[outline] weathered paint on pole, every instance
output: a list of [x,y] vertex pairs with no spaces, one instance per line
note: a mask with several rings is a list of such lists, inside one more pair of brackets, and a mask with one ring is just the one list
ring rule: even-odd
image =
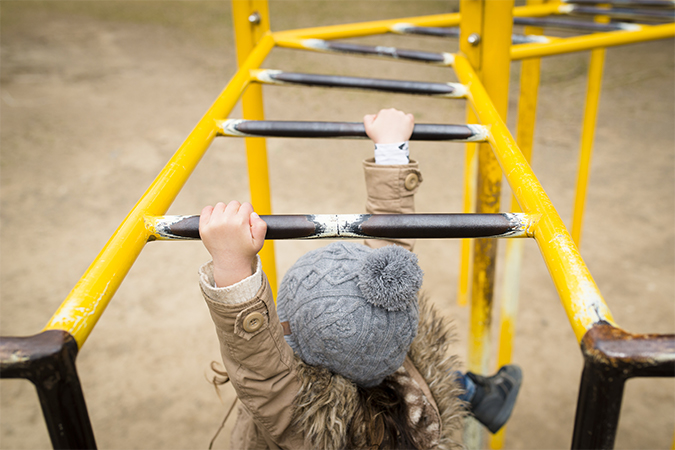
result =
[[[521,271],[524,243],[510,240],[506,242],[502,296],[500,303],[499,343],[497,361],[497,368],[511,363],[515,337],[520,288]],[[518,118],[516,136],[518,145],[526,160],[530,162],[532,156],[539,84],[540,80],[540,59],[532,58],[521,62],[520,79],[520,93],[518,105]],[[489,444],[491,449],[503,449],[507,425],[495,434],[490,436]],[[526,34],[538,35],[544,32],[542,28],[529,26],[524,29]],[[520,208],[516,198],[512,195],[510,212],[519,212]],[[544,0],[528,0],[528,5],[541,4]]]
[[588,330],[596,323],[603,322],[614,324],[614,319],[598,288],[562,220],[517,145],[506,125],[492,105],[489,97],[466,58],[458,54],[455,68],[456,74],[461,82],[470,86],[469,98],[471,103],[477,105],[476,110],[481,123],[491,123],[489,139],[505,175],[523,211],[538,217],[534,224],[534,235],[576,337],[580,341]]
[[[232,0],[232,11],[238,64],[241,68],[248,57],[264,36],[269,34],[270,27],[268,5],[267,0]],[[251,203],[259,214],[272,214],[266,142],[264,138],[257,137],[245,138]],[[250,120],[264,120],[262,92],[262,86],[256,83],[251,83],[242,97],[242,109],[244,118]],[[276,294],[277,284],[276,262],[273,242],[266,242],[259,254],[273,292]]]
[[[510,69],[510,51],[512,31],[514,1],[498,0],[461,0],[460,9],[462,16],[460,38],[460,52],[467,57],[490,97],[495,110],[505,120],[508,107],[508,93]],[[468,369],[476,373],[487,374],[489,370],[490,335],[497,242],[493,240],[478,239],[474,242],[471,296],[471,315],[469,331]],[[478,144],[478,172],[476,182],[476,213],[494,213],[499,211],[500,205],[502,171],[489,144]],[[467,446],[476,448],[481,446],[483,432],[471,420],[467,428]],[[470,104],[476,114],[476,104]]]

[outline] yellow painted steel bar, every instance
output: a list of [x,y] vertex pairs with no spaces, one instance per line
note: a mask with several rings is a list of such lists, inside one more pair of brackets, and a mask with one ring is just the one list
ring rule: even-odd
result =
[[[509,51],[513,20],[509,20],[513,7],[513,2],[501,0],[490,0],[484,1],[466,0],[461,3],[462,16],[471,18],[462,23],[460,35],[460,49],[463,54],[470,55],[476,61],[473,65],[500,114],[505,118],[508,107],[509,59]],[[477,239],[474,244],[470,337],[469,342],[469,370],[487,374],[489,355],[489,337],[494,280],[494,274],[497,240]],[[478,170],[476,194],[476,213],[494,213],[500,211],[500,202],[502,173],[494,154],[488,144],[483,143],[478,145]],[[479,45],[469,44],[468,35],[478,33],[480,37]]]
[[[268,5],[267,0],[232,0],[232,9],[238,62],[241,67],[262,37],[269,32],[270,26]],[[266,140],[265,138],[245,138],[250,195],[252,204],[259,215],[272,215],[271,197]],[[262,89],[260,83],[250,84],[242,97],[242,104],[243,118],[249,120],[264,120]],[[275,295],[277,287],[277,277],[274,241],[266,241],[259,254],[269,282]]]
[[589,67],[587,92],[580,148],[579,164],[572,221],[571,234],[576,245],[580,248],[581,237],[590,170],[596,122],[600,97],[606,49],[596,49],[591,52],[591,58]]
[[469,87],[469,100],[481,123],[489,127],[490,131],[489,139],[500,165],[523,212],[539,217],[534,224],[534,235],[578,342],[593,324],[603,321],[616,325],[612,315],[570,235],[563,222],[492,103],[480,80],[466,58],[461,55],[457,55],[454,69],[460,81]]
[[644,26],[638,30],[605,32],[573,37],[558,39],[548,43],[530,43],[511,47],[511,60],[519,60],[595,49],[661,39],[671,38],[675,36],[675,24]]
[[[464,195],[463,212],[468,213],[473,212],[475,208],[476,186],[475,181],[477,173],[477,144],[473,143],[467,143],[465,152],[464,189]],[[472,251],[473,239],[462,239],[460,257],[460,264],[458,282],[458,294],[457,301],[459,306],[467,306],[470,294],[470,285],[472,262]],[[467,113],[468,123],[475,123],[477,120],[471,109]]]
[[276,40],[295,39],[306,39],[310,38],[331,40],[374,35],[389,33],[395,25],[402,23],[410,24],[416,26],[440,27],[443,26],[455,26],[459,24],[460,18],[459,13],[451,13],[449,14],[423,16],[384,20],[319,27],[292,30],[275,32],[274,35]]
[[[404,23],[416,26],[439,27],[458,26],[461,20],[459,13],[413,17],[356,23],[282,31],[274,33],[275,39],[282,40],[287,38],[302,39],[312,38],[317,39],[340,39],[374,35],[390,32],[395,25]],[[513,9],[513,15],[520,17],[541,17],[561,12],[561,5],[557,4],[552,4],[518,7]]]
[[[507,240],[504,267],[504,277],[500,309],[499,342],[497,361],[498,368],[511,363],[516,330],[517,313],[519,301],[521,272],[524,247],[525,243],[521,240]],[[532,156],[540,74],[541,59],[536,58],[521,61],[520,82],[520,93],[518,107],[518,117],[516,139],[525,159],[530,162]],[[495,450],[503,448],[507,428],[505,425],[498,433],[491,435],[489,440],[490,448]],[[525,27],[525,35],[542,35],[543,29],[539,27]],[[516,199],[512,196],[510,211],[521,211]],[[531,3],[539,3],[543,0],[527,0]]]
[[[512,15],[514,2],[503,0],[461,0],[460,7],[462,18],[459,41],[460,51],[471,63],[493,101],[496,109],[501,116],[505,118],[508,110],[508,95],[510,71],[510,51],[513,24]],[[489,370],[490,340],[497,248],[497,240],[475,239],[473,245],[471,280],[471,309],[469,329],[468,369],[474,373],[487,374]],[[476,213],[494,213],[500,211],[502,173],[494,154],[487,143],[482,143],[477,146]],[[484,431],[473,421],[468,421],[465,428],[465,442],[468,448],[481,448]]]
[[146,228],[145,216],[164,215],[218,132],[215,121],[226,117],[250,82],[250,70],[258,68],[273,47],[273,39],[269,35],[264,37],[243,65],[199,122],[120,225],[82,277],[46,325],[44,330],[63,330],[71,334],[81,348],[147,241],[152,233]]

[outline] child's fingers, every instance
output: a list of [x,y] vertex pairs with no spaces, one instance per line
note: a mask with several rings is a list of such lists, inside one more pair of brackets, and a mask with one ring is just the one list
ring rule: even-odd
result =
[[374,114],[368,114],[370,115],[365,115],[363,119],[364,125],[368,126],[369,125],[373,123],[376,117],[376,115]]
[[261,219],[257,213],[251,212],[249,217],[250,219],[251,234],[254,244],[256,245],[257,251],[262,247],[266,233],[267,229],[267,225],[265,221]]
[[239,211],[238,211],[240,215],[245,216],[248,220],[248,218],[253,211],[253,207],[251,203],[247,202],[245,202],[240,205]]
[[229,215],[233,215],[237,214],[241,206],[241,205],[238,201],[234,200],[231,200],[225,207],[223,211],[223,212],[229,216]]
[[213,211],[214,207],[209,205],[204,207],[200,215],[199,226],[200,230],[204,228],[209,222]]

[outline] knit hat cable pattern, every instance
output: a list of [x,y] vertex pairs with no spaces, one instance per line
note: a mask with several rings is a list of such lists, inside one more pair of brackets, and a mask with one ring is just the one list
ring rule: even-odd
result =
[[360,244],[338,242],[305,254],[288,271],[282,281],[278,295],[277,306],[280,321],[289,321],[292,333],[285,338],[295,352],[308,364],[325,367],[365,387],[375,386],[401,366],[411,343],[417,332],[418,316],[417,294],[421,286],[423,275],[414,254],[398,246],[389,246],[374,250]]

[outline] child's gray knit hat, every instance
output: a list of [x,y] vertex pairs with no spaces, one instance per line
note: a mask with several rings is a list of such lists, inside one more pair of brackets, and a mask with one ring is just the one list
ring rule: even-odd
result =
[[291,334],[285,338],[293,349],[307,364],[325,367],[365,387],[376,386],[402,365],[412,340],[416,336],[419,317],[417,295],[422,283],[422,272],[413,253],[394,245],[374,250],[360,244],[338,242],[305,254],[291,267],[282,280],[278,296],[277,308],[280,320],[289,322]]

